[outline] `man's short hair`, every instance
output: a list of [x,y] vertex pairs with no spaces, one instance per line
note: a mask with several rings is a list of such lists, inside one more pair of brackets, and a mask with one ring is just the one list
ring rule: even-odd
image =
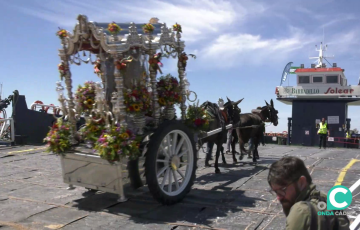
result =
[[300,159],[296,157],[291,156],[287,156],[271,164],[269,171],[268,177],[268,181],[269,185],[276,184],[280,186],[285,186],[289,184],[298,180],[301,176],[305,176],[308,183],[310,184],[312,183],[312,179],[303,161]]

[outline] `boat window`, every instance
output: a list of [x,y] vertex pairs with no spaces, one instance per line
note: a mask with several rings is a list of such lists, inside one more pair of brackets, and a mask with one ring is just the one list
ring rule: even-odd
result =
[[323,81],[323,77],[321,76],[313,76],[313,83],[322,83]]
[[341,76],[340,81],[340,85],[343,86],[343,78]]
[[299,84],[308,83],[310,83],[310,76],[299,76]]
[[326,83],[338,83],[338,76],[337,75],[334,75],[330,76],[326,76]]

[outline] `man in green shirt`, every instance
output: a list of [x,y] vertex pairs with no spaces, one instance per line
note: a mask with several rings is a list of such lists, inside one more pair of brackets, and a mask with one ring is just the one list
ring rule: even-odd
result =
[[270,192],[275,195],[281,204],[286,217],[286,230],[316,230],[349,229],[350,224],[349,219],[345,216],[338,215],[330,216],[317,215],[318,211],[320,211],[317,205],[319,201],[327,202],[327,195],[324,193],[316,190],[316,185],[312,183],[312,179],[303,161],[297,157],[289,156],[281,159],[270,166],[268,177],[268,182],[270,186]]

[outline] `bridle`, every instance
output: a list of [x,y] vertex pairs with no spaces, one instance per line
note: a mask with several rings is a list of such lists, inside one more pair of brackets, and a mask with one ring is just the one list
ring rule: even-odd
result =
[[[267,105],[263,107],[262,108],[260,115],[262,120],[264,121],[268,118],[270,121],[270,123],[273,123],[275,119],[275,117],[277,110],[276,110],[268,105]],[[263,114],[263,113],[266,109],[268,112],[269,116],[265,117]]]
[[[240,116],[241,110],[237,105],[231,104],[232,105],[227,105],[226,108],[226,112],[228,116],[229,120],[229,121],[228,125],[229,124],[234,120],[234,117],[238,112],[239,116],[239,121],[235,124],[233,124],[233,128],[238,127],[240,127],[241,123]],[[230,112],[230,109],[232,114],[230,116],[229,110]]]

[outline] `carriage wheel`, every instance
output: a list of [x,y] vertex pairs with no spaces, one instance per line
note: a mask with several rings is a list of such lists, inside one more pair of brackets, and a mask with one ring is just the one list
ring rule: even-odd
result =
[[192,138],[192,134],[186,126],[182,122],[176,121],[166,121],[158,128],[150,138],[146,155],[145,163],[146,181],[150,191],[156,200],[163,204],[168,205],[174,204],[182,200],[191,189],[194,182],[197,162],[194,138]]

